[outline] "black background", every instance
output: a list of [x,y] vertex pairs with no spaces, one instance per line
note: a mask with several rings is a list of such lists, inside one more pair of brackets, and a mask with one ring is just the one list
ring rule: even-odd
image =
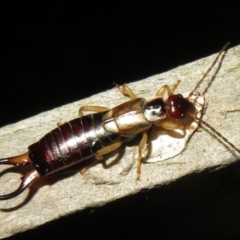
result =
[[[231,41],[231,47],[240,44],[240,21],[239,6],[221,0],[214,4],[199,1],[186,4],[182,3],[153,1],[148,3],[142,1],[116,2],[108,4],[82,1],[78,3],[62,1],[53,4],[1,1],[0,6],[1,17],[0,74],[1,83],[0,100],[1,104],[0,127],[51,109],[111,88],[114,81],[120,84],[139,80],[149,76],[169,70],[178,66],[218,52],[225,43]],[[120,238],[135,237],[146,237],[150,239],[175,239],[181,237],[187,239],[231,239],[240,237],[240,213],[238,205],[240,201],[239,190],[240,178],[238,172],[239,164],[237,163],[212,174],[208,172],[185,177],[169,185],[122,199],[98,209],[85,211],[61,219],[32,231],[15,236],[10,239],[23,239],[29,237],[40,240],[47,236],[73,239],[114,238],[113,233]]]

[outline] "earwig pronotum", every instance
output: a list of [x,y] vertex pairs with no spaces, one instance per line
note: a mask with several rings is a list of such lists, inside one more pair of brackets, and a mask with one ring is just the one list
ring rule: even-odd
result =
[[[137,98],[134,92],[125,84],[120,86],[115,84],[116,88],[125,96],[129,97],[130,100],[112,109],[98,106],[84,106],[79,109],[79,117],[61,125],[47,134],[37,142],[28,147],[29,151],[21,155],[4,159],[0,159],[0,164],[9,164],[17,167],[31,164],[32,168],[26,172],[18,189],[9,194],[0,196],[0,200],[10,199],[18,195],[35,181],[41,177],[48,175],[88,159],[94,156],[99,161],[103,159],[102,156],[117,149],[126,142],[129,141],[137,135],[141,133],[142,137],[138,147],[137,179],[140,179],[141,166],[143,159],[143,149],[148,140],[148,131],[154,125],[170,130],[182,130],[191,129],[191,125],[184,125],[183,120],[189,116],[192,120],[204,125],[210,129],[240,154],[240,150],[206,122],[200,119],[196,110],[196,106],[197,102],[193,101],[191,97],[207,75],[216,63],[221,54],[227,49],[228,43],[221,50],[208,70],[198,82],[192,91],[185,98],[179,94],[173,94],[180,82],[179,80],[171,87],[164,85],[157,93],[155,97],[149,99]],[[83,111],[92,111],[97,113],[83,115]],[[166,100],[163,99],[166,94],[168,96]]]

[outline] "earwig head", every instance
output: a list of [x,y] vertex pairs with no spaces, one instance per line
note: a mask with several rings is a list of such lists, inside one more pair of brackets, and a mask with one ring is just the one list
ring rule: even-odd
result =
[[167,112],[170,117],[174,119],[181,119],[185,118],[187,114],[196,112],[195,111],[195,107],[193,103],[191,102],[186,98],[185,98],[180,94],[176,95],[170,95],[167,100],[166,103],[167,108]]
[[[21,193],[37,179],[40,178],[40,174],[34,169],[29,169],[22,178],[21,184],[20,185],[17,190],[16,190],[11,193],[4,195],[0,195],[0,200],[5,200],[10,199],[20,194]],[[28,153],[25,153],[25,154],[18,156],[6,159],[0,159],[0,165],[3,164],[3,165],[7,164],[16,166],[17,167],[31,164],[31,160],[28,157]]]
[[162,119],[166,117],[166,113],[165,104],[162,98],[155,98],[153,99],[148,101],[144,108],[144,114],[147,119],[152,122],[161,120]]
[[[189,94],[187,98],[183,98],[183,96],[179,94],[177,95],[170,95],[167,100],[166,102],[168,115],[172,118],[176,119],[180,119],[185,117],[186,115],[191,113],[192,115],[195,111],[195,109],[194,104],[189,101],[189,100],[196,90],[200,85],[216,63],[221,54],[224,52],[230,43],[228,42],[220,51],[210,67],[198,82]],[[177,84],[174,85],[172,92],[176,89],[176,85],[177,87],[179,83],[178,81]]]

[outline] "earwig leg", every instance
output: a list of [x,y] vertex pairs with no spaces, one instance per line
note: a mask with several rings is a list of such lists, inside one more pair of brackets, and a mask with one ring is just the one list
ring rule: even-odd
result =
[[137,180],[140,180],[141,168],[142,161],[143,159],[142,155],[142,151],[147,142],[148,138],[148,136],[147,132],[143,132],[142,134],[142,138],[139,144],[138,151],[138,156],[137,171]]
[[85,172],[86,172],[92,167],[96,165],[99,161],[95,159],[94,161],[90,163],[90,164],[79,171],[82,176]]
[[108,111],[109,109],[105,107],[97,106],[84,106],[80,108],[79,111],[79,117],[80,117],[84,116],[83,112],[86,111],[101,112]]
[[170,89],[170,86],[166,85],[162,86],[162,88],[157,92],[156,96],[163,97],[166,91],[168,95],[168,96],[172,95],[177,87],[180,83],[182,81],[178,80],[173,84],[173,85]]
[[[109,109],[105,107],[97,106],[84,106],[79,109],[79,114],[78,112],[79,117],[83,117],[84,116],[83,112],[88,111],[97,112],[101,112],[108,111]],[[58,127],[66,123],[67,122],[59,122],[61,123],[57,123],[57,125]]]
[[173,130],[178,129],[182,130],[184,129],[184,125],[182,124],[178,124],[168,121],[163,122],[161,123],[161,127],[168,130]]
[[96,159],[102,161],[100,160],[104,160],[103,159],[102,155],[104,155],[113,151],[120,147],[124,142],[123,141],[119,141],[119,142],[114,143],[108,146],[104,147],[98,151],[97,152],[95,155]]
[[[103,160],[102,154],[103,155],[104,155],[113,151],[120,147],[124,142],[120,141],[115,143],[114,143],[108,146],[104,147],[98,151],[97,152],[95,155],[95,159],[96,157],[97,161],[95,161],[91,164],[83,168],[80,172],[81,174],[85,174],[84,173],[98,162]],[[103,167],[105,166],[104,164]]]
[[[80,172],[81,176],[82,175],[86,172],[92,167],[99,163],[99,159],[95,159],[95,161],[94,161],[90,164],[82,169]],[[108,167],[108,166],[104,160],[103,162],[103,157],[101,163],[104,169],[107,169]]]
[[59,122],[57,123],[57,127],[59,127],[64,124],[68,122],[66,121],[64,122]]
[[131,89],[132,88],[129,88],[127,84],[119,85],[115,83],[114,83],[116,88],[125,96],[130,97],[132,100],[137,98],[135,94]]
[[184,130],[194,130],[197,128],[189,125],[177,124],[170,121],[165,121],[161,123],[160,126],[156,124],[159,128],[161,126],[163,128],[169,130],[177,130],[175,129]]

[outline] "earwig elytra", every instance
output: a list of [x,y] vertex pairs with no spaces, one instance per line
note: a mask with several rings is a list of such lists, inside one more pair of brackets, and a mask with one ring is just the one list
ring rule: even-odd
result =
[[[227,44],[219,53],[215,60],[204,76],[197,84],[185,99],[182,95],[173,95],[180,81],[178,81],[171,87],[164,85],[157,93],[156,97],[149,99],[137,98],[133,91],[126,85],[115,85],[123,95],[130,97],[131,100],[120,105],[110,110],[107,108],[95,106],[82,107],[79,111],[79,117],[64,124],[53,130],[37,142],[29,146],[29,151],[22,155],[0,160],[0,164],[11,164],[15,166],[31,165],[34,167],[26,172],[18,189],[10,194],[0,196],[1,200],[12,198],[19,194],[39,178],[63,169],[94,156],[101,161],[102,156],[117,149],[127,141],[131,140],[138,134],[142,134],[142,138],[139,145],[137,176],[139,179],[142,160],[143,162],[142,150],[148,139],[148,130],[154,125],[166,129],[173,130],[180,129],[185,130],[190,126],[182,124],[182,120],[190,116],[194,121],[204,124],[212,130],[238,152],[238,149],[214,129],[198,117],[196,111],[195,102],[192,102],[191,98],[197,88],[214,65],[221,54],[226,49]],[[94,111],[96,113],[83,116],[83,111]],[[165,101],[163,97],[166,93],[168,97]]]

